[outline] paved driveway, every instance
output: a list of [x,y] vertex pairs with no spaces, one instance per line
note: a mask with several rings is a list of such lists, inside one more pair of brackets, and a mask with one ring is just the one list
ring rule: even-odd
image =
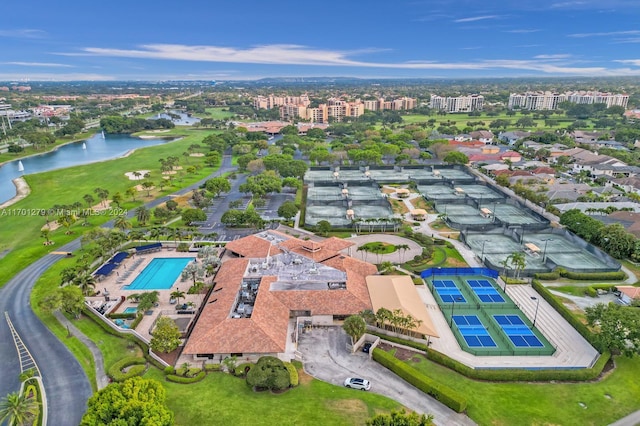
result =
[[475,423],[465,415],[456,413],[441,403],[417,389],[374,361],[369,359],[367,355],[361,352],[350,354],[345,347],[350,338],[338,327],[328,327],[315,329],[300,336],[298,350],[302,353],[305,371],[319,379],[333,384],[342,386],[345,378],[354,376],[364,378],[372,382],[371,391],[388,397],[397,401],[410,409],[419,413],[433,414],[437,425],[474,425]]

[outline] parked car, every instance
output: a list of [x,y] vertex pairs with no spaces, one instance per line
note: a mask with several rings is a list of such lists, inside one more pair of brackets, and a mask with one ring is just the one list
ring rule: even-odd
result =
[[372,345],[373,344],[368,342],[363,345],[362,350],[365,353],[369,353]]
[[344,386],[348,388],[358,389],[361,390],[366,391],[370,390],[371,386],[371,384],[368,380],[359,378],[347,378],[344,383]]

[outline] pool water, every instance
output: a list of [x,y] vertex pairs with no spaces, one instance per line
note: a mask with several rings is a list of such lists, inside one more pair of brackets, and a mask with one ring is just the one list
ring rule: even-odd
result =
[[165,290],[170,289],[188,263],[196,258],[190,257],[182,257],[180,258],[154,258],[135,279],[131,284],[123,288],[125,290]]
[[135,307],[128,307],[122,312],[126,314],[137,313],[137,308]]

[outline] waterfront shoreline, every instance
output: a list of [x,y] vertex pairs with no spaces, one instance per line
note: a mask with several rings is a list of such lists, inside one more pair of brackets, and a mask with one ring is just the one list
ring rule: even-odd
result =
[[0,208],[5,208],[10,206],[22,200],[28,196],[31,192],[31,188],[23,177],[19,177],[12,180],[12,181],[16,188],[16,195],[12,198],[0,204]]

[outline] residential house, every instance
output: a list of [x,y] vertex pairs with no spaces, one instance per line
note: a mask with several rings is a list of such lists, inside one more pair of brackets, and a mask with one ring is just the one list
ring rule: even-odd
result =
[[509,131],[499,132],[498,139],[509,146],[513,146],[517,141],[527,137],[531,135],[531,132],[525,131],[519,131]]
[[470,132],[470,136],[474,139],[476,139],[486,144],[490,144],[493,143],[494,135],[491,131],[485,130],[478,130],[480,131],[476,131]]

